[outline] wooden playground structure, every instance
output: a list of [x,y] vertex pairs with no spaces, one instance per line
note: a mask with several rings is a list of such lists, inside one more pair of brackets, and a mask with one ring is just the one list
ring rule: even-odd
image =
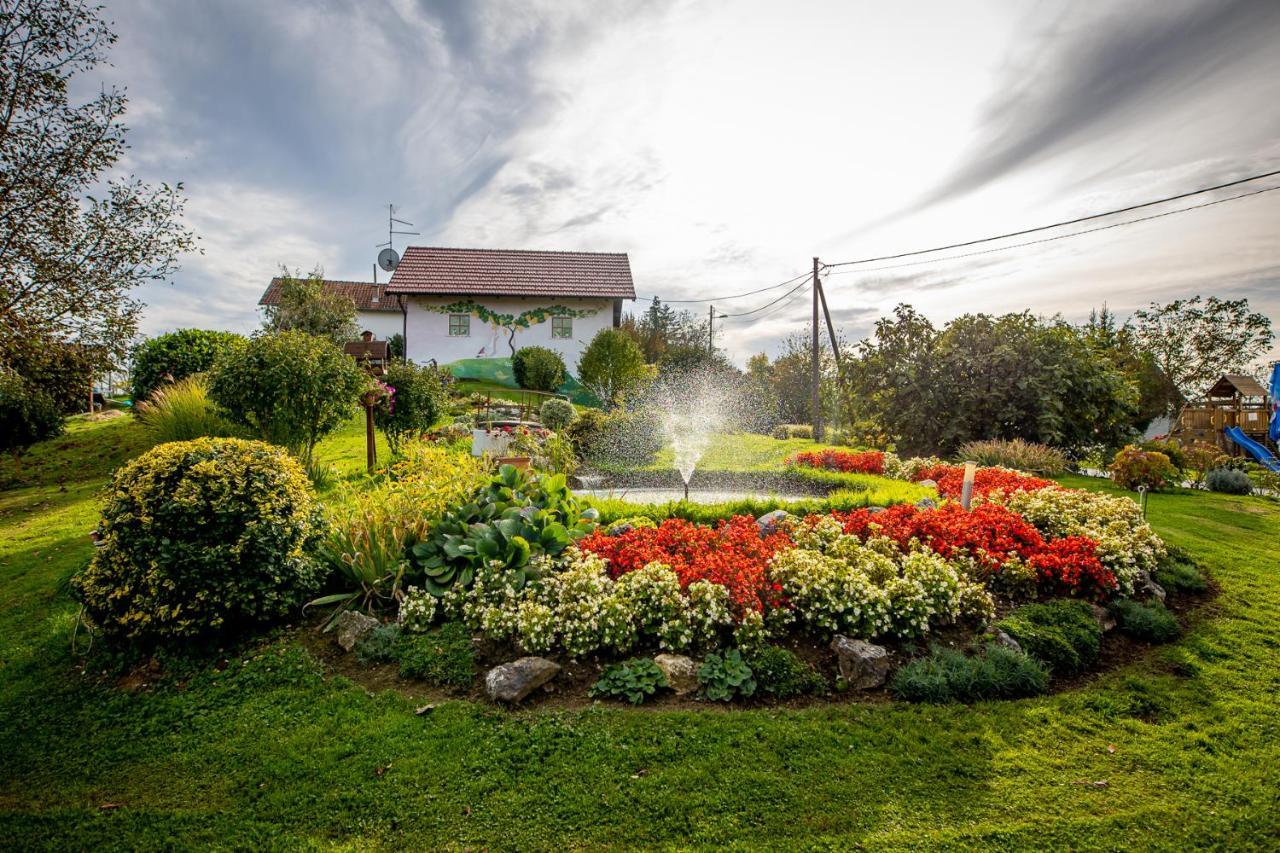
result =
[[1170,436],[1186,443],[1203,442],[1213,445],[1233,456],[1246,455],[1243,447],[1231,438],[1231,433],[1237,429],[1247,437],[1273,452],[1278,449],[1267,433],[1272,411],[1272,402],[1266,389],[1253,376],[1229,374],[1222,376],[1205,394],[1203,399],[1186,403],[1171,427]]

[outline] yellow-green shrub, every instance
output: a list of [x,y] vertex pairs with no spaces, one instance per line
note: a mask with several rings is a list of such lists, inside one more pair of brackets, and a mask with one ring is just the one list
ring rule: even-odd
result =
[[312,489],[303,468],[284,450],[261,442],[227,438],[205,438],[159,445],[121,468],[113,478],[100,528],[102,541],[89,566],[72,580],[89,622],[110,636],[144,644],[209,636],[247,627],[284,616],[318,586],[319,570],[305,553],[319,531],[319,514]]
[[488,472],[484,464],[470,455],[461,454],[427,442],[409,442],[383,482],[364,491],[352,490],[328,506],[329,526],[320,549],[326,560],[355,586],[357,595],[389,598],[395,594],[406,565],[406,548],[426,537],[432,524],[450,507],[465,503],[483,483]]

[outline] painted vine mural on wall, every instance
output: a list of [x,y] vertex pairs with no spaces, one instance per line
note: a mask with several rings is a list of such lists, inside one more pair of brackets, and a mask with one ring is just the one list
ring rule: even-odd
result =
[[429,307],[432,312],[446,314],[468,314],[491,324],[496,328],[506,329],[508,333],[508,345],[513,356],[515,355],[514,336],[519,329],[529,329],[532,325],[544,323],[551,317],[569,317],[575,319],[581,319],[597,314],[600,309],[575,309],[561,305],[541,306],[523,312],[517,315],[495,312],[473,300],[468,299],[441,306]]

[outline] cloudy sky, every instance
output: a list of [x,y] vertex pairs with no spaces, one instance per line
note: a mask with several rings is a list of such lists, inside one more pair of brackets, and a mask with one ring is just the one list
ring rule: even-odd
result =
[[[184,181],[189,196],[188,217],[204,248],[169,283],[146,288],[146,333],[191,325],[249,330],[257,323],[255,300],[280,265],[368,280],[391,202],[422,232],[421,245],[630,252],[638,294],[690,300],[763,288],[809,269],[814,255],[830,263],[966,240],[1094,212],[1280,168],[1280,4],[1271,0],[1178,0],[1110,2],[747,2],[736,0],[486,2],[462,0],[243,0],[108,0],[120,39],[104,78],[130,92],[130,170],[150,180]],[[1280,191],[1097,234],[960,259],[846,268],[826,281],[833,312],[852,341],[895,304],[908,301],[939,322],[968,311],[1032,310],[1079,320],[1104,301],[1121,315],[1149,302],[1192,295],[1245,296],[1280,327]],[[720,337],[736,360],[766,349],[806,321],[802,293],[763,312],[721,322]],[[756,309],[786,290],[716,303],[725,314]]]

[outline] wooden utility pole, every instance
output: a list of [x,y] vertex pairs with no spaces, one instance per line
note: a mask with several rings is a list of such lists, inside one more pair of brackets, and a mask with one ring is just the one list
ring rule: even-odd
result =
[[823,441],[823,429],[820,392],[819,323],[819,313],[820,291],[819,274],[820,262],[818,257],[813,257],[812,291],[812,338],[811,361],[811,408],[813,439],[817,441]]
[[715,313],[714,305],[710,305],[709,308],[708,343],[708,350],[709,354],[714,353],[713,337]]

